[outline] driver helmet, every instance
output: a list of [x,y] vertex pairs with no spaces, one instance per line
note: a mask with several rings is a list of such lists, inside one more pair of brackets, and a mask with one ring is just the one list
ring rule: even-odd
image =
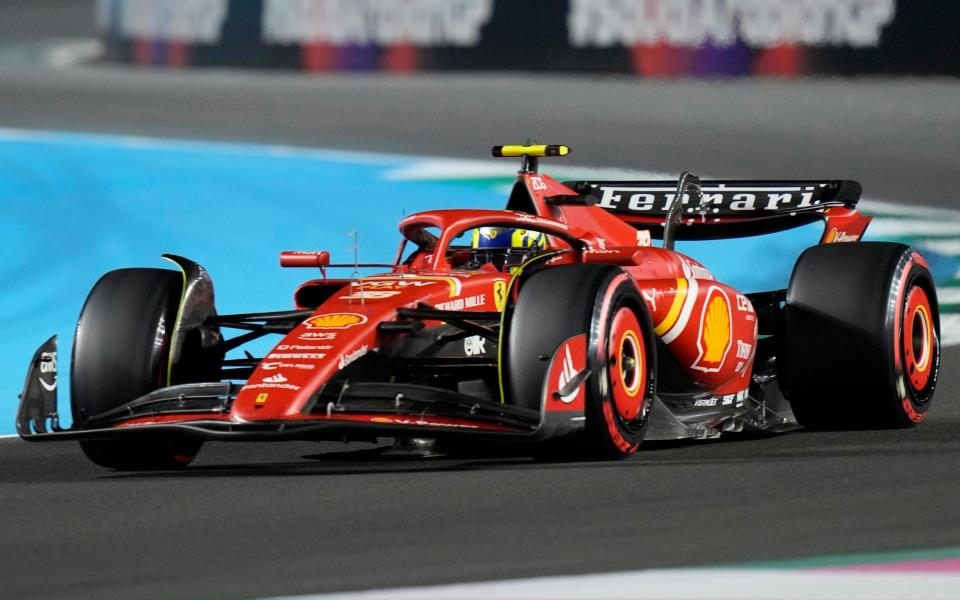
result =
[[544,250],[546,246],[546,235],[542,232],[516,228],[502,227],[481,227],[473,230],[472,246],[476,251],[476,259],[483,263],[492,263],[498,268],[512,267],[520,265],[526,260]]

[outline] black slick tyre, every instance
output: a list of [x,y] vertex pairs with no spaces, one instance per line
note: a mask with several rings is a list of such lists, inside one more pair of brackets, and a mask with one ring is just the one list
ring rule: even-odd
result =
[[[71,408],[75,425],[81,426],[97,415],[167,385],[171,337],[182,292],[182,274],[169,270],[136,268],[111,271],[103,276],[92,289],[81,312],[73,345],[71,376]],[[159,438],[139,440],[86,440],[79,443],[89,459],[102,466],[122,470],[168,469],[183,467],[191,461],[200,449],[201,441],[176,438]]]
[[813,428],[908,428],[922,421],[928,411],[937,382],[940,357],[939,312],[933,279],[924,259],[913,249],[900,244],[877,242],[819,245],[806,250],[798,259],[790,281],[784,315],[784,336],[778,361],[781,385],[800,424]]
[[514,404],[540,411],[548,364],[544,357],[551,357],[562,343],[572,337],[586,334],[587,367],[591,372],[585,383],[585,428],[580,434],[545,444],[538,456],[571,459],[623,459],[637,450],[645,434],[653,395],[655,366],[654,343],[649,313],[629,275],[618,267],[607,265],[569,265],[542,269],[530,276],[520,289],[518,299],[505,324],[505,378],[507,396]]

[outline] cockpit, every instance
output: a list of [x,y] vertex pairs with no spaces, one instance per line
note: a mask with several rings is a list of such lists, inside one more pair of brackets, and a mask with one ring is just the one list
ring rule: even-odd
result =
[[[533,222],[529,219],[518,218],[512,213],[498,213],[478,219],[479,215],[449,223],[425,218],[401,227],[405,239],[398,255],[398,266],[413,270],[453,269],[474,271],[483,270],[509,273],[531,259],[548,251],[569,248],[573,245],[567,233],[548,222]],[[436,215],[445,211],[437,211],[433,214],[425,213],[424,217]]]

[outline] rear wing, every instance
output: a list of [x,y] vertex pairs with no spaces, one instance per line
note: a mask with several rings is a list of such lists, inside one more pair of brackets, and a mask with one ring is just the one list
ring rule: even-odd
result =
[[[772,233],[820,221],[832,222],[831,216],[851,217],[863,189],[858,182],[850,180],[797,181],[722,180],[699,182],[700,195],[685,187],[674,234],[676,239],[695,240],[727,238]],[[664,238],[665,224],[678,188],[678,181],[568,181],[563,184],[578,193],[589,197],[589,201],[615,215],[638,229],[648,230],[653,238]]]

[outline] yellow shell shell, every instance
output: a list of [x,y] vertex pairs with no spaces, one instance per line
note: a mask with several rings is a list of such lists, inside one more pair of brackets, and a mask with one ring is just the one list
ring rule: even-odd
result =
[[703,339],[705,347],[703,362],[718,363],[722,360],[730,340],[730,319],[729,308],[724,298],[717,294],[710,302],[707,312],[704,326]]
[[316,328],[335,329],[340,329],[349,327],[364,322],[365,318],[359,315],[348,313],[330,313],[311,318],[307,322],[308,325]]

